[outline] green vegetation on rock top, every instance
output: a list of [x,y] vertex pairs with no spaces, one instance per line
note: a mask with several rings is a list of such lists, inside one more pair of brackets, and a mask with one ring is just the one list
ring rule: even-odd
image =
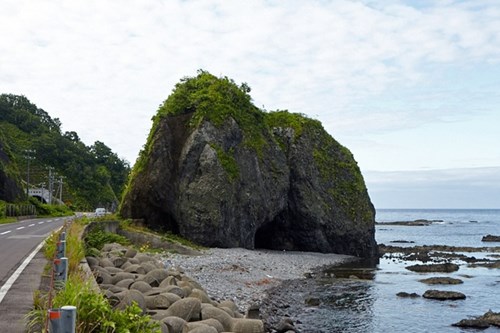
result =
[[259,154],[266,142],[262,135],[265,134],[264,113],[251,103],[250,88],[245,82],[239,86],[231,79],[224,77],[219,78],[203,70],[199,70],[197,77],[185,77],[175,87],[172,93],[160,107],[154,119],[152,134],[162,117],[193,113],[190,123],[191,127],[196,127],[206,120],[210,122],[217,127],[222,127],[231,116],[244,132],[244,144],[255,149]]
[[267,113],[265,118],[266,124],[269,128],[292,128],[294,131],[294,140],[300,137],[305,129],[319,129],[323,130],[321,123],[317,120],[309,118],[305,115],[296,113],[291,113],[286,110],[278,110]]
[[[196,128],[204,121],[208,121],[219,128],[227,125],[228,118],[232,118],[243,132],[243,145],[254,150],[259,158],[263,157],[265,147],[272,141],[277,142],[282,150],[286,150],[288,140],[292,138],[292,144],[305,135],[314,142],[314,149],[310,152],[323,180],[331,185],[332,190],[339,201],[344,203],[346,207],[358,207],[347,201],[356,198],[363,198],[361,194],[367,190],[357,164],[349,150],[341,145],[325,131],[320,121],[309,118],[302,114],[293,113],[283,110],[268,112],[263,111],[253,105],[249,94],[250,89],[246,83],[238,85],[231,79],[224,77],[217,77],[203,70],[199,70],[197,76],[184,78],[176,85],[171,94],[160,106],[157,113],[153,118],[153,125],[145,149],[134,167],[135,171],[140,171],[145,164],[154,144],[153,140],[161,119],[187,114],[192,114],[189,123],[189,127]],[[219,160],[226,171],[230,180],[236,179],[239,174],[239,167],[234,157],[234,147],[229,148],[221,146],[215,143],[211,143],[212,148],[216,150]],[[293,130],[285,136],[274,130],[279,128]],[[137,173],[133,171],[131,178]]]

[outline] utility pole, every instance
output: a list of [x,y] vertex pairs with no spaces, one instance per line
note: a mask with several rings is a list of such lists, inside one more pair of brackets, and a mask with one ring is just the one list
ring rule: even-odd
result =
[[27,149],[25,150],[24,151],[25,155],[23,156],[26,158],[27,162],[27,180],[26,191],[27,199],[29,199],[29,194],[30,176],[30,161],[36,158],[33,156],[36,152],[36,150],[31,149]]
[[58,188],[56,192],[56,197],[59,196],[59,202],[62,203],[62,199],[63,183],[63,176],[59,176],[59,180],[57,181],[58,185]]
[[52,170],[55,168],[51,167],[48,167],[49,173],[48,187],[49,195],[49,200],[48,204],[52,204],[53,187],[54,177]]
[[45,184],[46,186],[45,182],[40,183],[39,185],[41,188],[41,196],[42,200],[45,200]]

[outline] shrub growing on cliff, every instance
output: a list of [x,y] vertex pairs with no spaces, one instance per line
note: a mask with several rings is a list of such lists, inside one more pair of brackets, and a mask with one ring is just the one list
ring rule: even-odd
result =
[[192,113],[190,124],[193,128],[197,126],[206,119],[216,126],[222,126],[229,117],[233,118],[244,132],[244,144],[256,150],[259,155],[262,147],[267,143],[261,134],[267,132],[264,122],[264,113],[251,103],[250,88],[245,82],[238,86],[233,80],[226,77],[217,77],[200,69],[196,77],[185,77],[177,84],[169,97],[162,103],[153,119],[153,125],[145,146],[139,157],[138,162],[134,168],[141,166],[144,161],[140,161],[148,154],[153,143],[153,138],[161,118],[168,116],[175,116]]

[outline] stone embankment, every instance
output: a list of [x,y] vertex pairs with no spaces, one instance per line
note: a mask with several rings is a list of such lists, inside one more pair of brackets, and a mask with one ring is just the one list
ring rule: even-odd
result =
[[231,300],[225,300],[218,302],[212,300],[204,289],[199,283],[183,273],[180,269],[167,265],[156,257],[138,252],[134,249],[113,243],[105,245],[101,252],[101,258],[87,257],[88,263],[100,288],[114,307],[121,309],[135,302],[147,314],[160,323],[162,333],[219,333],[223,332],[246,333],[264,333],[264,326],[262,320],[254,319],[254,315],[251,311],[245,316],[241,314],[236,304]]

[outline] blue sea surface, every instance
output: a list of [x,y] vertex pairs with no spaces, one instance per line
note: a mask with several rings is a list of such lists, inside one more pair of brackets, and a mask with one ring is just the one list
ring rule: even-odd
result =
[[[452,273],[417,273],[406,270],[405,266],[412,265],[421,262],[382,258],[377,266],[370,268],[361,263],[351,270],[372,274],[369,279],[355,279],[340,276],[332,269],[337,278],[324,278],[315,282],[314,293],[321,301],[321,306],[306,309],[296,317],[300,331],[312,333],[341,332],[472,332],[450,325],[463,319],[481,315],[490,310],[500,313],[500,269],[478,267],[473,268],[463,261],[454,261],[460,265],[459,271]],[[438,245],[488,247],[493,246],[500,247],[500,243],[486,243],[481,241],[482,237],[488,234],[500,235],[500,210],[465,210],[379,209],[377,213],[376,239],[379,244],[402,246],[429,245]],[[402,291],[421,295],[428,289],[450,290],[464,293],[468,298],[458,301],[438,301],[422,298],[400,298],[395,295]],[[465,283],[458,285],[440,285],[430,286],[418,281],[431,276],[447,276],[461,279]],[[427,226],[384,225],[384,222],[421,220],[436,221]],[[484,252],[480,253],[465,253],[469,256],[486,257],[493,259],[494,253]],[[500,328],[490,327],[483,332],[500,332]],[[409,244],[390,243],[402,240],[413,242]]]
[[[488,234],[500,234],[500,210],[492,209],[488,210],[454,209],[456,210],[442,209],[379,209],[376,213],[376,220],[379,224],[376,228],[376,237],[377,243],[389,245],[389,243],[395,240],[404,240],[416,242],[410,246],[419,245],[436,245],[463,246],[473,246],[478,247],[485,246],[485,243],[481,242],[482,237]],[[436,221],[427,226],[420,227],[410,226],[405,226],[383,225],[384,222],[413,221],[421,219],[431,221]]]

